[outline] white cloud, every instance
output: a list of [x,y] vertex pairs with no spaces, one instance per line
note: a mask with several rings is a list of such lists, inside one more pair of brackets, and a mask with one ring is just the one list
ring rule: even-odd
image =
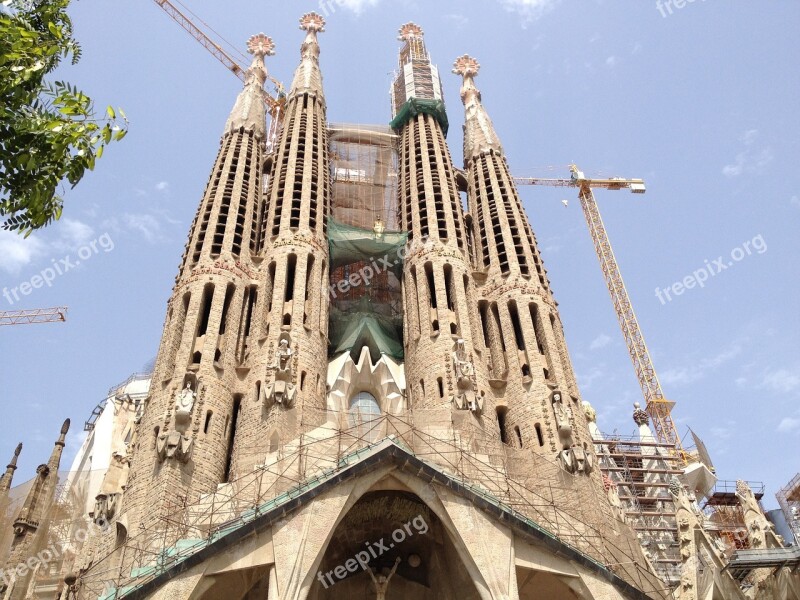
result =
[[744,133],[740,139],[746,145],[751,145],[756,139],[759,133],[757,129],[752,129],[744,132]]
[[94,233],[92,227],[83,222],[67,218],[63,218],[54,226],[59,235],[59,239],[55,243],[56,248],[60,250],[71,250],[89,241]]
[[448,14],[443,17],[445,20],[450,22],[455,29],[462,29],[469,23],[469,18],[462,14]]
[[783,394],[791,393],[800,389],[800,371],[792,371],[785,369],[781,369],[773,371],[767,372],[764,377],[762,382],[762,386],[775,392]]
[[341,8],[352,11],[356,14],[361,14],[365,8],[375,6],[381,1],[379,0],[322,0],[319,10],[323,15],[327,17],[329,13],[334,13],[336,9]]
[[741,344],[737,341],[714,356],[696,361],[689,365],[676,367],[660,372],[659,377],[663,384],[672,385],[686,385],[704,378],[708,372],[712,371],[731,361],[741,353],[742,349]]
[[10,231],[4,230],[0,230],[0,268],[8,273],[15,275],[24,267],[32,262],[46,251],[47,246],[34,234],[27,238]]
[[128,228],[142,235],[148,243],[154,243],[161,238],[161,227],[159,222],[156,218],[149,214],[134,214],[126,213],[124,216],[125,223]]
[[601,334],[595,338],[590,344],[589,348],[592,350],[600,349],[606,346],[611,342],[611,338],[605,334]]
[[797,416],[789,417],[784,417],[778,425],[777,430],[782,433],[787,433],[800,432],[800,412],[796,413]]
[[579,384],[579,388],[584,391],[591,389],[593,382],[597,379],[601,379],[606,377],[606,373],[602,365],[591,368],[589,372],[585,374],[581,373],[576,374]]
[[169,187],[169,182],[165,181],[160,181],[155,185],[155,189],[158,191],[166,191]]
[[609,56],[606,60],[605,63],[607,67],[612,68],[616,65],[617,60],[615,56],[611,55],[613,56]]
[[736,155],[734,162],[723,167],[722,172],[726,177],[737,177],[744,173],[751,174],[760,174],[766,166],[771,163],[774,157],[770,147],[763,147],[759,149],[753,148],[759,133],[757,129],[752,129],[744,132],[740,138],[746,149]]
[[553,9],[561,0],[498,0],[508,11],[517,13],[524,18],[523,26],[529,22],[537,19],[547,12]]

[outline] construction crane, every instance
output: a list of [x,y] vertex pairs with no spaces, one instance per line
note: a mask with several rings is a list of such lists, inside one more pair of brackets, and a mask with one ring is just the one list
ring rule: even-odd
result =
[[[169,0],[153,0],[160,7],[214,56],[231,72],[244,82],[246,78],[246,70],[207,34]],[[282,110],[285,103],[285,93],[283,84],[267,73],[267,77],[275,86],[276,96],[273,96],[264,89],[263,94],[264,101],[267,106],[270,117],[270,124],[266,144],[268,153],[272,150],[279,134]]]
[[625,341],[646,403],[646,410],[651,418],[657,439],[675,448],[676,453],[686,465],[687,457],[670,413],[675,403],[665,398],[644,338],[633,308],[596,202],[592,190],[598,188],[613,190],[629,189],[632,193],[645,194],[645,185],[642,179],[611,178],[607,179],[589,179],[574,165],[570,165],[571,179],[524,178],[515,176],[514,181],[519,185],[533,185],[578,188],[580,202]]
[[0,326],[5,326],[25,324],[31,324],[55,322],[64,322],[66,319],[67,307],[56,307],[52,308],[32,309],[13,311],[0,311]]

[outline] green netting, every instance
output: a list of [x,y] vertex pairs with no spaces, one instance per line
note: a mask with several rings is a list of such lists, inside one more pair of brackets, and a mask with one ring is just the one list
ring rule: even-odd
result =
[[331,357],[347,351],[352,353],[353,359],[357,361],[364,345],[369,348],[373,360],[384,354],[396,359],[403,359],[401,278],[407,233],[392,231],[380,232],[343,224],[330,218],[328,230],[331,270],[329,336]]
[[446,138],[448,132],[449,124],[443,101],[434,99],[418,99],[412,97],[404,103],[393,120],[390,123],[390,127],[396,131],[398,131],[413,117],[421,113],[431,114],[438,121]]
[[404,232],[385,231],[379,235],[373,230],[351,226],[329,219],[328,233],[331,267],[332,271],[342,266],[359,262],[369,263],[379,270],[389,269],[399,279],[402,273],[403,259],[403,250],[407,240],[408,234]]
[[402,320],[398,317],[390,317],[374,312],[368,298],[362,298],[355,306],[351,306],[347,311],[343,311],[332,305],[329,325],[330,355],[335,356],[343,352],[355,350],[353,358],[357,362],[360,349],[365,346],[369,347],[372,359],[376,360],[381,354],[385,354],[395,359],[402,360],[404,356],[402,340]]

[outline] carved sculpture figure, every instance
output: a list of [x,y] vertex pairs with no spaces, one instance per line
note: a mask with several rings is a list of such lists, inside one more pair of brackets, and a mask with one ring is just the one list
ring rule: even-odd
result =
[[185,388],[176,394],[174,406],[174,427],[171,431],[160,434],[156,443],[156,448],[158,456],[161,461],[168,459],[175,459],[182,463],[186,463],[190,459],[194,440],[187,433],[191,425],[192,413],[196,398],[196,393],[192,388],[191,379],[186,384]]
[[483,406],[482,398],[476,394],[473,378],[474,372],[474,367],[467,353],[465,343],[463,339],[458,339],[451,355],[457,390],[453,400],[457,408],[463,410],[469,410],[478,415],[482,410]]
[[603,485],[613,510],[614,516],[619,520],[625,522],[625,514],[623,505],[619,495],[617,485],[609,476],[604,474],[603,477]]
[[191,422],[191,415],[194,405],[196,397],[196,393],[191,389],[191,382],[187,382],[185,388],[176,395],[174,409],[175,407],[175,428],[183,434],[187,431]]
[[551,396],[551,401],[554,411],[559,439],[564,450],[570,448],[574,445],[572,434],[572,427],[570,417],[570,409],[566,407],[563,402],[562,395],[559,391],[554,391]]
[[389,581],[396,571],[401,561],[400,556],[396,560],[394,565],[388,576],[378,575],[376,578],[371,569],[367,569],[368,572],[374,584],[376,595],[376,600],[385,600]]
[[273,364],[266,368],[274,372],[274,381],[266,386],[263,393],[263,400],[268,407],[276,403],[291,409],[294,405],[296,389],[293,383],[293,370],[292,361],[294,353],[291,347],[291,337],[288,331],[283,331],[280,336]]
[[126,483],[129,465],[129,458],[123,454],[116,452],[112,455],[111,462],[102,482],[99,493],[96,497],[94,511],[91,515],[96,525],[103,527],[111,521],[117,512],[119,502]]

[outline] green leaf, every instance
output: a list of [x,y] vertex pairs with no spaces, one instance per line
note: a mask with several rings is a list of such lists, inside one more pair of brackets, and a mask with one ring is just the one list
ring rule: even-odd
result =
[[114,119],[116,118],[116,116],[113,108],[109,105],[106,111],[109,118]]

